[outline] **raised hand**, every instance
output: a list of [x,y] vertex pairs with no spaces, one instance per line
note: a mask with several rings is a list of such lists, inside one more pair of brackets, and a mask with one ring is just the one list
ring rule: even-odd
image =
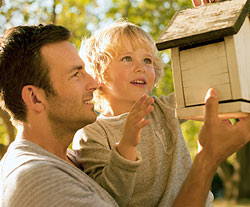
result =
[[204,125],[202,127],[199,136],[199,151],[196,156],[193,162],[192,167],[172,207],[200,207],[205,205],[210,187],[215,173],[217,168],[221,162],[234,152],[238,150],[247,143],[249,142],[250,138],[250,118],[249,114],[246,118],[242,119],[233,126],[228,120],[222,120],[218,118],[218,97],[214,89],[209,89],[206,98],[206,108]]
[[136,102],[132,109],[129,113],[125,123],[123,134],[123,136],[120,142],[117,146],[117,149],[120,154],[125,158],[130,160],[134,160],[136,159],[136,155],[137,145],[138,145],[140,141],[142,128],[150,124],[150,120],[145,118],[148,114],[154,110],[153,106],[152,105],[154,101],[154,99],[146,94],[145,94]]
[[233,153],[238,150],[250,141],[250,114],[245,118],[240,119],[236,124],[232,125],[229,120],[222,120],[218,118],[218,97],[214,89],[210,89],[207,94],[206,101],[206,109],[204,125],[202,126],[199,137],[199,151],[204,151],[208,155],[209,155],[211,159],[217,162],[217,165]]

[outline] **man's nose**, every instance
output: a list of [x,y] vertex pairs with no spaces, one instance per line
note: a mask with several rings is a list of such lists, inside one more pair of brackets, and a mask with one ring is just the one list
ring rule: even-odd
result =
[[88,90],[96,91],[94,90],[98,89],[99,86],[97,82],[91,75],[87,74],[88,76],[89,82],[88,86]]

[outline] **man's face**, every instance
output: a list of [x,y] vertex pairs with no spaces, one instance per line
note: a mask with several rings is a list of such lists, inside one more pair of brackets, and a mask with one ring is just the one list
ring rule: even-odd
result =
[[74,131],[82,127],[95,121],[96,119],[96,114],[93,109],[94,105],[90,101],[93,97],[93,91],[97,88],[97,84],[91,76],[85,72],[84,64],[78,54],[76,50],[70,42],[66,41],[61,41],[63,42],[54,43],[46,45],[41,48],[41,53],[44,61],[46,61],[49,67],[49,73],[53,88],[56,94],[57,95],[50,95],[47,99],[47,104],[46,109],[48,114],[48,118],[51,123],[57,126],[66,128]]

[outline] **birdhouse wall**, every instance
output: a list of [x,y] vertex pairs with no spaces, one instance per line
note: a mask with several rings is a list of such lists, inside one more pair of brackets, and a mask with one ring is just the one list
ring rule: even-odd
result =
[[[233,36],[235,51],[235,56],[237,60],[236,62],[238,70],[239,81],[240,83],[241,89],[240,93],[235,92],[234,96],[234,100],[235,99],[241,98],[245,100],[250,100],[250,18],[248,17],[247,16],[240,30],[237,34]],[[233,71],[233,67],[231,67],[230,70]],[[238,88],[234,85],[232,85],[236,88]]]
[[216,89],[220,95],[220,100],[228,100],[232,99],[230,84],[230,79],[228,69],[226,51],[224,42],[217,43],[208,45],[186,50],[180,51],[180,57],[181,73],[183,85],[185,104],[185,106],[199,105],[204,103],[204,96],[209,87],[217,88]]
[[177,115],[179,118],[202,117],[204,116],[204,100],[206,92],[210,87],[215,88],[219,95],[220,100],[219,113],[223,113],[223,116],[234,116],[236,112],[240,116],[245,112],[250,112],[250,85],[250,24],[249,17],[246,17],[241,29],[236,35],[230,36],[224,38],[208,44],[204,43],[202,46],[197,46],[185,48],[178,48],[178,47],[171,49],[171,53],[175,91],[177,106]]

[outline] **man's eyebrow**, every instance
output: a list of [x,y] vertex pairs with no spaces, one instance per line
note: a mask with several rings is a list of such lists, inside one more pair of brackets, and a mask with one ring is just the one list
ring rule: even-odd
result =
[[75,71],[76,70],[82,70],[83,68],[83,66],[81,65],[75,65],[77,66],[73,66],[70,71],[71,72]]

